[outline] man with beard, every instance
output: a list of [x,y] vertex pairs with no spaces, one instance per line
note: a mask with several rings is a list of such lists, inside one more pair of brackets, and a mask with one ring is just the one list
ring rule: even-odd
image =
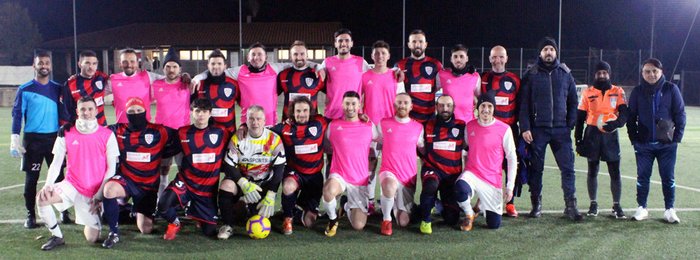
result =
[[478,73],[472,65],[467,66],[468,58],[466,46],[459,44],[454,46],[451,52],[451,68],[439,71],[436,83],[438,89],[442,87],[443,94],[452,96],[454,99],[454,114],[455,118],[468,122],[474,119],[474,106],[476,99],[480,94],[481,88],[481,80]]
[[420,199],[421,218],[420,231],[424,234],[432,234],[432,226],[431,211],[435,204],[438,191],[440,192],[441,202],[443,206],[442,215],[447,225],[456,225],[459,219],[460,210],[456,200],[457,191],[455,187],[456,181],[463,169],[462,154],[464,147],[464,140],[465,122],[454,117],[454,102],[452,96],[444,95],[437,98],[437,116],[426,122],[424,132],[425,152],[419,156],[423,159],[423,167],[421,168],[422,188]]
[[[12,110],[12,129],[10,149],[12,157],[22,158],[21,169],[26,173],[24,189],[25,206],[27,211],[27,218],[23,227],[30,229],[38,227],[36,223],[36,189],[43,161],[50,165],[54,157],[47,147],[51,147],[55,141],[57,132],[59,128],[59,118],[65,119],[66,115],[59,101],[61,93],[61,85],[49,79],[51,74],[52,66],[52,60],[48,53],[41,51],[36,54],[33,60],[33,67],[35,71],[35,78],[19,87],[15,99]],[[24,121],[24,140],[20,140],[23,119]],[[59,179],[64,178],[61,173]]]
[[63,87],[62,94],[62,101],[66,111],[69,116],[63,123],[70,122],[75,122],[77,115],[75,112],[77,107],[77,101],[83,97],[88,96],[93,98],[96,102],[98,111],[96,116],[99,124],[103,126],[108,126],[104,112],[104,97],[107,95],[105,91],[108,81],[108,76],[102,72],[97,71],[98,64],[98,60],[95,52],[90,50],[84,50],[79,55],[78,63],[81,71],[67,80]]
[[413,108],[410,113],[410,117],[420,123],[424,123],[435,115],[435,94],[437,91],[436,85],[437,73],[443,69],[441,61],[425,55],[425,51],[428,45],[425,33],[421,30],[417,29],[412,31],[409,36],[407,45],[411,53],[410,57],[401,60],[395,66],[405,73],[405,89],[412,99]]
[[[620,205],[621,190],[620,167],[620,148],[617,129],[623,127],[627,120],[627,108],[624,89],[611,84],[610,77],[610,65],[604,61],[600,61],[596,66],[594,84],[581,92],[581,99],[578,109],[577,123],[575,130],[576,149],[578,154],[588,158],[588,173],[587,182],[590,205],[587,216],[598,216],[598,205],[596,199],[598,186],[597,182],[600,160],[606,161],[611,182],[610,186],[613,200],[612,215],[618,219],[625,219],[626,217]],[[583,128],[584,121],[586,125],[585,134]]]
[[[296,97],[305,97],[311,101],[311,109],[318,114],[318,107],[317,98],[319,92],[325,92],[325,84],[324,80],[316,75],[317,70],[310,66],[307,60],[307,49],[304,42],[300,41],[295,41],[290,48],[293,66],[280,72],[277,78],[277,90],[278,94],[282,93],[284,96],[284,107],[288,106]],[[282,122],[289,118],[287,113],[283,113]]]
[[529,68],[523,79],[520,107],[519,120],[522,136],[525,142],[531,145],[531,167],[528,180],[531,194],[532,210],[529,215],[533,218],[539,218],[541,214],[541,208],[542,176],[544,168],[545,150],[549,144],[561,172],[561,185],[564,192],[564,197],[566,208],[564,212],[566,216],[575,221],[579,221],[583,219],[577,208],[574,165],[574,158],[571,137],[571,131],[575,125],[578,104],[575,81],[569,68],[558,60],[558,48],[555,40],[546,36],[539,44],[540,55],[536,64]]
[[219,49],[215,49],[208,57],[207,70],[204,77],[196,76],[193,82],[195,91],[192,97],[195,98],[205,99],[211,102],[212,106],[210,115],[213,121],[226,128],[227,135],[232,134],[235,130],[236,126],[235,111],[235,104],[239,98],[240,93],[238,82],[232,78],[228,77],[224,74],[227,66],[226,57]]

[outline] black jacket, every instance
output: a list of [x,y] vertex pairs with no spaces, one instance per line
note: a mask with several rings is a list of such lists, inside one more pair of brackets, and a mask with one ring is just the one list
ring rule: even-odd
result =
[[538,58],[538,63],[532,66],[524,76],[520,96],[520,105],[519,122],[521,132],[529,131],[533,127],[566,127],[571,129],[575,126],[578,101],[575,82],[569,68],[558,60],[551,66],[551,70],[546,67],[542,61]]

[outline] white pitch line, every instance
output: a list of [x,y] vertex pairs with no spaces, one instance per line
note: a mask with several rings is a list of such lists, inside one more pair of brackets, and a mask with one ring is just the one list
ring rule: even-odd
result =
[[[16,184],[18,185],[13,185],[4,187],[0,187],[0,191],[7,190],[20,187],[24,187],[24,184]],[[37,183],[43,183],[46,181],[40,181]]]
[[[700,212],[700,208],[673,208],[678,212]],[[564,209],[560,210],[542,210],[542,213],[552,214],[563,213]],[[646,209],[650,212],[663,212],[667,209],[663,208],[648,208]],[[623,211],[629,212],[633,212],[637,210],[637,208],[629,208],[627,209],[623,209]],[[605,211],[603,210],[599,209],[599,213]],[[584,214],[585,216],[585,212],[581,212],[583,216]],[[2,223],[1,221],[0,219],[0,223]],[[598,214],[601,215],[603,214]]]
[[[692,191],[696,192],[700,192],[700,189],[681,185],[675,184],[675,187],[678,188]],[[623,175],[621,173],[621,178],[629,179],[631,180],[635,180],[635,182],[637,178],[635,177]],[[548,166],[544,166],[544,168],[551,169],[559,170],[559,168],[558,167]],[[650,180],[650,183],[661,185],[662,183],[658,181],[652,180]],[[605,172],[599,172],[599,175],[604,175],[609,176],[609,174]],[[575,169],[576,172],[587,173],[587,171]]]

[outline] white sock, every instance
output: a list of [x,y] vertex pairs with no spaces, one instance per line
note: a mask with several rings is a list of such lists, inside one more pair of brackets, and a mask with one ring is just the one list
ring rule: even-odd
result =
[[368,195],[370,202],[371,203],[372,203],[375,197],[376,178],[376,174],[372,174],[374,173],[371,171],[368,173],[371,178],[369,179],[368,186]]
[[393,207],[395,199],[393,198],[389,198],[382,195],[381,198],[381,207],[383,214],[383,220],[386,221],[390,221],[392,220],[391,213],[392,209],[393,211]]
[[334,197],[331,201],[327,202],[323,199],[322,200],[321,199],[322,203],[326,209],[328,216],[330,220],[335,220],[337,217],[337,213],[336,209],[337,205],[337,202],[335,198]]
[[160,198],[162,194],[167,187],[169,183],[168,182],[168,175],[160,175],[160,181],[157,194],[158,198]]
[[462,202],[458,202],[458,206],[462,209],[465,214],[470,215],[474,215],[474,212],[472,208],[470,203],[471,199],[471,197],[468,197],[467,200],[466,200]]
[[58,226],[56,216],[54,211],[53,210],[51,205],[46,205],[48,206],[39,206],[39,214],[43,221],[49,229],[53,236],[59,237],[63,237],[60,227]]

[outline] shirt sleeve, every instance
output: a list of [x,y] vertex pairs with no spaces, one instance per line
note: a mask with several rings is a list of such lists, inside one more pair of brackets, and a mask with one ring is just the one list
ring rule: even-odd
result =
[[381,139],[381,134],[379,128],[375,125],[372,122],[372,140],[374,141],[378,141],[380,137]]
[[282,144],[281,139],[280,140],[278,136],[278,143],[274,149],[272,153],[276,155],[275,160],[273,163],[273,165],[284,165],[286,162],[286,158],[285,151]]
[[514,139],[512,132],[510,128],[508,128],[505,133],[503,140],[503,148],[505,153],[505,157],[507,161],[507,188],[510,192],[514,189],[515,185],[515,181],[517,170],[517,166],[518,162],[516,153],[516,149]]
[[19,89],[16,94],[12,110],[12,134],[18,134],[21,132],[22,120],[24,117],[23,100],[22,95],[23,97],[23,90]]
[[422,127],[421,130],[420,134],[418,138],[417,145],[418,148],[424,148],[425,145],[423,135],[424,137],[424,130]]
[[406,91],[404,82],[398,82],[397,85],[397,93],[395,94],[403,93],[407,92]]
[[111,157],[117,157],[121,154],[120,153],[117,141],[115,136],[114,133],[110,133],[110,138],[109,136],[106,148],[106,154],[108,158]]
[[284,70],[288,68],[294,67],[292,63],[269,63],[272,69],[278,74]]
[[162,75],[149,71],[147,71],[149,78],[150,84],[154,84],[152,83],[156,80],[164,79],[165,77],[166,76]]
[[225,72],[226,76],[237,80],[240,72],[241,67],[245,65],[240,65],[240,66],[233,68],[226,69]]
[[371,68],[367,61],[363,59],[363,72],[365,72],[371,69]]

